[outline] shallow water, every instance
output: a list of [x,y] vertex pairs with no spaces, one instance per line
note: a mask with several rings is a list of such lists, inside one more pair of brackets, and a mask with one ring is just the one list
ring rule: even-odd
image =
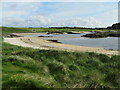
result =
[[110,37],[106,38],[100,38],[96,39],[82,38],[75,38],[67,39],[61,40],[63,39],[59,40],[59,41],[66,44],[70,44],[77,45],[86,46],[97,47],[107,49],[111,49],[118,50],[118,38]]
[[[113,37],[101,38],[88,38],[82,37],[80,36],[84,35],[88,33],[82,33],[80,34],[64,34],[52,35],[54,34],[46,35],[42,35],[45,36],[53,36],[51,37],[44,37],[44,39],[50,39],[57,40],[65,44],[77,45],[84,46],[96,47],[100,48],[109,49],[118,50],[118,38],[117,37]],[[26,35],[29,36],[34,37],[39,36],[41,35]]]

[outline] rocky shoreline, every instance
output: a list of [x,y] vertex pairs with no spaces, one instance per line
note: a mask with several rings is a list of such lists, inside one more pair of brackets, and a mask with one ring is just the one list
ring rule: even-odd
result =
[[113,37],[120,37],[120,32],[115,31],[117,32],[112,31],[109,31],[105,32],[97,32],[90,34],[83,35],[82,37],[93,38],[100,38]]

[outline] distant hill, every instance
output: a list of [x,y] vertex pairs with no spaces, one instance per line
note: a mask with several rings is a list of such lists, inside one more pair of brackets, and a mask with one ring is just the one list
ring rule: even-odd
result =
[[111,25],[113,26],[109,26],[106,28],[93,28],[81,27],[50,27],[48,28],[61,29],[94,29],[98,30],[111,29],[120,29],[120,23],[116,23],[116,24]]
[[[88,27],[68,27],[66,26],[66,27],[63,27],[61,26],[61,27],[47,27],[47,29],[93,29],[93,30],[96,29],[96,30],[104,30],[104,29],[120,29],[120,23],[113,24],[112,26],[108,26],[107,28],[105,27],[103,28],[103,27],[100,28],[97,27],[97,28],[88,28]],[[20,28],[20,27],[5,27],[5,26],[1,26],[0,28],[2,28],[4,30],[4,29],[8,29],[9,28],[9,29],[16,29],[17,28],[17,29],[22,29],[22,30],[27,28],[28,31],[28,28],[27,27],[26,28],[23,28],[22,27]],[[44,29],[43,27],[37,27],[37,28],[36,27],[29,27],[29,29]],[[46,28],[45,28],[46,29]],[[10,30],[9,31],[10,31]]]
[[116,24],[111,25],[113,26],[107,27],[107,29],[120,29],[120,23],[116,23]]

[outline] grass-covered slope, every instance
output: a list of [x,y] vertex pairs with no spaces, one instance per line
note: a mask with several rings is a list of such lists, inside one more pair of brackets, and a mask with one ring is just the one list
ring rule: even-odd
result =
[[116,88],[120,87],[120,70],[119,72],[120,64],[120,56],[112,56],[111,58],[105,55],[101,54],[100,55],[93,53],[89,53],[69,52],[64,51],[44,50],[40,50],[28,48],[25,48],[8,44],[4,43],[3,44],[3,60],[2,58],[3,66],[3,88],[8,90],[13,88],[18,90],[24,88],[22,87],[27,88],[30,90],[30,88],[57,88]]

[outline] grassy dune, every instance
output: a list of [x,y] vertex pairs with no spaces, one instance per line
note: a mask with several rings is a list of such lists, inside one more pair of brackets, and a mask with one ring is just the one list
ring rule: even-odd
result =
[[9,90],[7,89],[12,89],[16,88],[18,90],[23,88],[29,88],[27,89],[34,88],[83,88],[120,88],[120,74],[119,67],[120,69],[120,64],[119,60],[120,56],[115,56],[109,57],[105,55],[101,54],[92,53],[68,52],[64,51],[46,50],[33,49],[29,48],[25,48],[8,44],[7,43],[3,43],[3,53],[2,51],[3,57],[2,61],[3,63],[3,88]]

